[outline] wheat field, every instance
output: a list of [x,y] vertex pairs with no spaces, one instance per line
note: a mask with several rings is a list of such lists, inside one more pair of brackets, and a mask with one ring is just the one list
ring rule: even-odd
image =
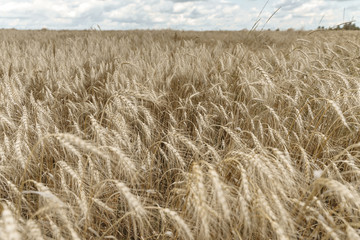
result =
[[287,239],[360,239],[360,33],[348,31],[224,32],[138,31],[32,31],[0,30],[0,240],[29,239]]

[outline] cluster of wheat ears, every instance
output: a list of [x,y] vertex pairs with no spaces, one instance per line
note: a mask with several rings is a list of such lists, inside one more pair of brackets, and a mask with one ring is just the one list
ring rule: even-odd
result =
[[69,32],[2,30],[0,39],[0,239],[8,240],[23,239],[349,239],[360,239],[360,33],[354,32],[260,32],[186,32],[156,31],[106,32],[97,31]]

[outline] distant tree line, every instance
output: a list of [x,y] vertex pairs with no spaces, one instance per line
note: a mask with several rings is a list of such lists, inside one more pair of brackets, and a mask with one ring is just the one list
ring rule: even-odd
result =
[[334,27],[325,28],[324,26],[318,26],[318,30],[360,30],[360,27],[356,26],[357,25],[353,22],[355,21],[350,21],[348,22],[344,22],[346,23],[339,24]]

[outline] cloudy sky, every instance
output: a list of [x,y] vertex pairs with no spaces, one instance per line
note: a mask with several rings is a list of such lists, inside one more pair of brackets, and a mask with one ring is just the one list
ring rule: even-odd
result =
[[[89,29],[98,25],[103,29],[161,29],[202,30],[229,30],[250,29],[257,20],[259,14],[268,0],[133,0],[60,0],[54,1],[50,0],[0,0],[0,28],[35,29],[45,28],[52,29]],[[258,29],[274,29],[278,28],[283,29],[291,28],[300,29],[315,29],[319,24],[327,27],[352,19],[360,21],[360,7],[359,0],[270,0],[261,14]],[[279,7],[280,9],[264,27],[266,21]]]

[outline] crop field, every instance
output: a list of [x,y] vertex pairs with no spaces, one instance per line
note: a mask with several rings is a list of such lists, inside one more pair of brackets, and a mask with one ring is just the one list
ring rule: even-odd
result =
[[32,31],[0,30],[0,240],[29,239],[239,239],[360,239],[360,31],[283,31],[190,32],[166,30],[152,31]]

